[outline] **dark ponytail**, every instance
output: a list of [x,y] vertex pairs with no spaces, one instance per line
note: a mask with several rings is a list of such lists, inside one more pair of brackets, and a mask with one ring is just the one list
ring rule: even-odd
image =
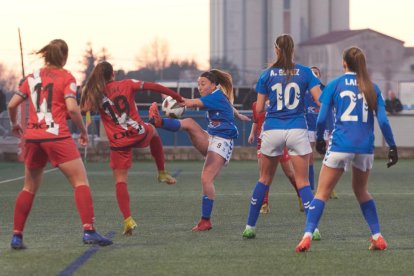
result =
[[102,104],[102,100],[104,96],[106,88],[106,84],[112,79],[113,73],[113,69],[112,65],[108,62],[105,61],[100,63],[96,66],[86,82],[81,95],[80,106],[82,110],[87,111],[93,111],[97,112]]
[[345,50],[343,54],[343,59],[347,65],[349,70],[356,73],[357,81],[358,86],[360,91],[363,95],[366,101],[369,108],[373,111],[377,112],[377,95],[375,91],[374,85],[371,80],[367,69],[365,56],[363,52],[360,48],[356,47],[352,47]]
[[285,72],[288,76],[288,80],[293,74],[294,64],[293,60],[294,44],[293,38],[289,35],[287,34],[283,34],[277,38],[274,44],[275,48],[279,50],[278,52],[277,59],[270,67],[275,67],[284,69]]

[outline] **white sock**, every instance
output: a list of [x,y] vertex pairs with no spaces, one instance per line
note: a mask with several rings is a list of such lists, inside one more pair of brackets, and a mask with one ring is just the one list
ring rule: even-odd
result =
[[247,224],[245,229],[254,230],[255,230],[255,227],[248,225]]
[[304,238],[308,237],[307,236],[312,238],[313,234],[310,232],[305,232],[304,236],[302,237]]
[[379,237],[382,236],[381,233],[377,233],[373,235],[372,236],[373,241],[374,240],[378,240]]

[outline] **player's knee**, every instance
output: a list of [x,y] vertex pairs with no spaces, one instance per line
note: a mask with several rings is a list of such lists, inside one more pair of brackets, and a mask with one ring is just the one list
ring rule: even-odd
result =
[[181,129],[183,130],[187,130],[192,129],[197,123],[193,120],[195,119],[189,118],[183,118],[185,119],[181,119]]

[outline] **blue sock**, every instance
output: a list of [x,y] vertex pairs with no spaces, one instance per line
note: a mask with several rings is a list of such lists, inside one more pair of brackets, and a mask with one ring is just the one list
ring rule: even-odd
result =
[[209,199],[207,196],[203,195],[202,198],[202,219],[210,219],[213,207],[214,201],[214,200]]
[[376,210],[375,202],[374,199],[372,199],[368,201],[359,205],[362,211],[364,217],[371,231],[372,235],[379,233],[380,233],[380,228],[378,216]]
[[313,164],[311,165],[309,165],[309,180],[310,186],[312,191],[314,191],[314,168]]
[[270,188],[264,184],[260,182],[257,182],[252,194],[251,202],[247,221],[247,225],[254,227],[255,227],[258,217],[260,213],[261,206],[262,206],[266,191]]
[[162,130],[163,129],[170,131],[175,132],[179,131],[181,127],[181,123],[180,120],[171,118],[163,118]]
[[306,223],[305,229],[305,233],[308,232],[313,233],[315,229],[318,225],[320,219],[323,213],[324,208],[325,206],[325,202],[316,198],[314,199],[313,199],[309,207]]
[[298,191],[302,200],[302,201],[304,208],[305,213],[307,216],[309,206],[312,201],[314,197],[314,196],[312,193],[310,186],[306,186],[298,190]]

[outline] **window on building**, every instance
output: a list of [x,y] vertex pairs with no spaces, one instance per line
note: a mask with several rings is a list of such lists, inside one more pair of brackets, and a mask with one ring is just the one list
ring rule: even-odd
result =
[[291,31],[291,15],[290,11],[284,11],[283,16],[283,29],[284,33],[290,33]]
[[290,10],[291,1],[289,0],[284,0],[283,6],[284,8],[284,10]]
[[410,66],[411,72],[414,72],[414,64],[410,64],[412,65]]

